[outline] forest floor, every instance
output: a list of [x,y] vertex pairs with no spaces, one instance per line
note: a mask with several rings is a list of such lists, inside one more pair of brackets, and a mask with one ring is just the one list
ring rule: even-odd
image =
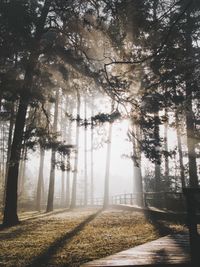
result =
[[168,223],[161,221],[154,222],[147,220],[143,214],[136,212],[114,210],[100,211],[96,209],[79,209],[72,211],[56,211],[50,214],[29,212],[20,214],[21,223],[17,226],[0,230],[0,266],[13,267],[20,267],[24,266],[31,267],[49,266],[53,267],[62,266],[74,267],[89,261],[107,256],[118,252],[144,243],[153,240],[170,233],[186,231],[184,226],[175,224]]

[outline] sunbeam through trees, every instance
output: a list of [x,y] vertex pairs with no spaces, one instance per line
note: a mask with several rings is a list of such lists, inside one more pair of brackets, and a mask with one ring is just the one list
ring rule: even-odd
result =
[[[143,212],[155,209],[159,212],[190,213],[183,194],[190,195],[186,188],[198,189],[200,174],[200,119],[199,115],[200,81],[200,2],[196,0],[98,0],[43,0],[0,0],[0,169],[0,202],[2,225],[3,229],[20,224],[19,218],[25,212],[51,213],[61,209],[72,212],[81,209],[92,209],[101,208],[105,211],[110,208],[134,208]],[[179,222],[183,223],[182,216]]]

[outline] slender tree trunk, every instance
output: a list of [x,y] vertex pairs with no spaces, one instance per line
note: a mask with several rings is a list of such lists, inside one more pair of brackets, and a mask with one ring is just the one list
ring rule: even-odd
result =
[[181,182],[182,188],[185,188],[186,187],[185,178],[184,170],[183,157],[182,146],[181,137],[181,133],[179,123],[178,115],[177,112],[175,116],[176,130],[177,138],[178,148],[179,160],[180,170]]
[[20,184],[19,193],[20,196],[23,196],[25,192],[24,193],[25,183],[26,169],[26,158],[24,158],[22,162],[22,171],[20,180],[21,180]]
[[160,164],[156,163],[155,164],[155,192],[160,192],[161,190],[161,180],[160,182],[161,177],[161,173]]
[[44,208],[44,204],[46,203],[46,197],[45,186],[44,177],[43,177],[41,185],[41,203],[43,206]]
[[[62,208],[65,207],[65,183],[66,179],[65,174],[66,174],[65,169],[60,171],[62,172],[61,176],[61,200],[60,204]],[[62,110],[61,108],[61,120],[62,136],[62,142],[65,142],[66,140],[66,119],[65,115]],[[65,157],[63,155],[62,160],[63,161],[65,161]]]
[[27,62],[27,66],[21,95],[17,114],[16,118],[15,127],[11,149],[10,161],[8,171],[6,191],[5,206],[4,210],[3,223],[4,226],[9,226],[14,225],[19,223],[17,212],[17,194],[18,176],[20,156],[21,152],[21,148],[23,137],[23,132],[25,124],[27,110],[29,101],[30,93],[32,89],[34,71],[37,64],[40,51],[39,46],[40,48],[40,40],[41,38],[51,2],[51,0],[46,0],[37,26],[36,31],[34,42],[33,49],[30,54],[29,60]]
[[189,170],[189,183],[191,187],[198,187],[198,183],[197,166],[196,160],[195,141],[194,134],[195,130],[194,123],[194,115],[192,109],[192,104],[191,95],[188,82],[186,82],[187,100],[186,120],[186,125],[187,145],[188,150]]
[[68,164],[67,170],[67,174],[66,189],[66,207],[69,207],[70,203],[70,171],[71,173],[70,168],[70,162],[71,158],[70,153],[67,157],[67,166]]
[[136,138],[133,138],[133,154],[135,159],[133,159],[133,175],[134,173],[133,182],[133,193],[136,194],[136,203],[137,205],[142,207],[144,205],[143,200],[143,183],[141,167],[141,152],[140,147],[138,143],[138,141],[140,138],[140,130],[138,125],[135,125],[135,128],[133,125],[134,136],[136,136]]
[[44,147],[43,149],[40,145],[40,160],[39,171],[37,187],[36,198],[36,210],[39,211],[41,210],[41,201],[42,195],[43,191],[42,193],[42,188],[44,185],[43,174],[44,164],[45,152]]
[[54,149],[52,149],[51,156],[51,168],[50,172],[49,187],[48,193],[47,204],[46,212],[50,212],[53,211],[54,192],[55,182],[55,163],[56,157],[55,159],[56,153]]
[[5,174],[6,170],[5,163],[5,142],[6,138],[5,133],[5,122],[3,121],[1,121],[0,130],[0,189],[3,188],[4,183],[5,179]]
[[[187,143],[188,152],[189,168],[189,183],[191,187],[198,187],[198,183],[197,166],[196,159],[195,144],[194,133],[195,129],[194,124],[194,118],[192,108],[192,103],[191,99],[189,99],[192,96],[191,95],[188,91],[187,96],[188,94],[187,100],[188,98],[187,104],[186,117],[186,125]],[[189,89],[189,85],[187,82],[186,88],[187,86],[187,92]]]
[[4,156],[3,145],[3,137],[4,139],[3,132],[4,122],[2,121],[0,121],[0,194],[1,192],[2,187],[3,189],[4,175],[4,171],[3,160],[4,162],[3,158]]
[[22,152],[21,166],[19,174],[19,181],[18,185],[19,187],[19,191],[18,189],[19,193],[18,196],[23,196],[24,192],[25,185],[26,167],[27,153],[27,149],[25,146]]
[[[70,181],[71,165],[70,163],[71,159],[71,151],[67,156],[67,174],[66,189],[66,207],[69,207],[70,203]],[[70,145],[71,142],[71,128],[72,124],[70,119],[69,121],[68,132],[68,141]]]
[[[185,76],[186,96],[186,100],[187,104],[186,109],[186,126],[187,146],[188,150],[189,172],[189,183],[191,187],[198,187],[197,162],[196,164],[195,140],[194,135],[195,130],[194,119],[194,115],[192,105],[193,90],[192,86],[193,76],[193,68],[191,65],[191,70],[186,72]],[[193,55],[193,51],[192,42],[193,44],[192,35],[192,20],[190,12],[190,10],[187,10],[186,14],[187,24],[185,36],[186,44],[186,53],[188,61],[189,62],[191,62],[191,58]]]
[[[178,148],[179,160],[179,164],[180,172],[181,182],[182,188],[185,188],[186,186],[185,172],[185,168],[183,162],[183,153],[182,149],[181,132],[179,122],[179,114],[177,109],[175,112],[175,124],[176,128],[177,142]],[[173,88],[174,92],[174,93],[177,97],[176,89],[175,85]],[[173,80],[174,85],[175,84],[175,80]]]
[[103,208],[106,209],[108,207],[109,203],[109,180],[110,170],[111,154],[111,147],[112,133],[112,129],[113,125],[111,121],[109,124],[108,140],[107,147],[106,165],[105,179],[104,186],[104,199]]
[[[164,148],[165,152],[168,153],[168,129],[169,125],[168,120],[168,115],[167,108],[165,108],[165,116],[167,120],[166,121],[164,124]],[[165,168],[164,176],[165,178],[166,188],[167,192],[170,188],[169,173],[169,158],[167,154],[166,154],[165,157],[165,162],[164,160]]]
[[91,186],[90,191],[91,205],[95,204],[94,203],[94,129],[93,120],[94,112],[94,108],[92,105],[91,124]]
[[[161,167],[159,163],[157,162],[155,162],[155,192],[160,192],[161,188]],[[154,136],[158,147],[159,143],[160,135],[159,122],[158,124],[159,116],[157,112],[154,116],[155,127],[154,130]]]
[[[133,194],[136,194],[136,205],[140,206],[141,208],[143,205],[143,185],[141,184],[142,180],[142,174],[140,165],[135,165],[137,164],[133,163],[134,164],[133,168],[134,172],[133,171],[134,177],[133,176],[134,180],[134,189]],[[139,164],[141,164],[140,162]]]
[[87,206],[88,202],[88,179],[87,175],[88,177],[87,168],[87,108],[86,97],[85,97],[84,101],[84,105],[85,121],[84,119],[85,124],[84,139],[84,206]]
[[21,190],[20,192],[21,185],[21,183],[23,172],[24,162],[23,158],[24,159],[23,153],[25,152],[23,150],[22,152],[22,157],[19,163],[19,167],[18,182],[18,198],[21,194]]
[[[47,207],[46,212],[50,212],[53,211],[54,194],[55,180],[55,174],[56,156],[56,152],[55,148],[52,148],[51,155],[51,165],[50,174],[49,187],[48,194]],[[54,114],[53,131],[55,134],[57,131],[57,125],[58,115],[59,97],[59,91],[57,88],[55,99],[56,99],[55,104]]]
[[65,171],[62,171],[61,180],[61,204],[60,202],[62,209],[64,207],[65,203],[64,204],[65,200],[65,179],[66,179],[65,175]]
[[6,148],[5,143],[6,138],[5,131],[5,122],[2,122],[2,130],[1,128],[2,132],[1,140],[2,142],[2,187],[3,185],[3,181],[5,180],[6,168],[6,161],[5,146]]
[[2,142],[3,138],[2,133],[3,125],[3,121],[1,121],[0,124],[0,188],[2,187],[4,178],[3,175],[3,163],[2,165],[3,161],[3,149],[2,151],[3,146]]
[[78,166],[79,142],[79,134],[80,116],[80,94],[78,89],[76,89],[77,91],[77,111],[76,128],[76,151],[74,165],[74,171],[72,187],[72,194],[70,208],[72,209],[76,207],[76,202],[77,184],[77,178]]
[[[154,165],[155,173],[155,191],[158,192],[160,191],[161,187],[161,171],[160,164],[157,163],[159,162],[155,162],[155,167]],[[154,130],[154,137],[156,142],[154,143],[158,144],[159,142],[160,135],[159,130],[159,125],[157,121],[159,119],[159,115],[157,111],[154,115],[154,121],[155,125]],[[152,3],[153,3],[152,10],[153,14],[152,14],[154,23],[155,22],[157,22],[158,18],[158,5],[159,1],[158,0],[154,0]],[[156,47],[157,45],[155,42],[156,38],[154,41],[153,39],[153,52],[155,53],[157,49]],[[159,71],[158,70],[156,66],[153,70],[155,74],[160,75]],[[158,108],[159,110],[159,107]]]

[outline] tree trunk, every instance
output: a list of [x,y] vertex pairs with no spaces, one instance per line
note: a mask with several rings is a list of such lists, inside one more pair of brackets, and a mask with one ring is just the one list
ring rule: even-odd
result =
[[[61,199],[60,204],[63,209],[65,206],[65,179],[66,181],[65,173],[65,169],[60,171],[62,172],[61,176]],[[64,114],[61,107],[61,122],[62,138],[62,142],[65,143],[66,141],[66,121],[65,112]],[[62,156],[62,161],[65,161],[65,156]],[[61,106],[62,108],[62,105]]]
[[70,208],[72,209],[76,207],[76,201],[77,185],[77,181],[78,163],[79,145],[79,134],[80,116],[80,94],[78,89],[76,89],[77,93],[77,111],[76,128],[76,149],[75,156],[74,167],[74,171],[72,187],[72,194]]
[[7,149],[7,155],[6,168],[5,181],[4,183],[5,187],[4,185],[3,200],[3,207],[5,204],[6,189],[7,181],[8,171],[10,158],[11,152],[11,147],[13,134],[14,122],[14,106],[15,106],[13,102],[13,106],[12,104],[11,109],[10,119],[9,130],[8,140]]
[[164,124],[164,149],[166,153],[166,155],[164,157],[165,170],[164,174],[166,187],[166,189],[168,192],[170,188],[169,173],[169,158],[167,154],[168,152],[168,129],[169,125],[168,120],[168,115],[167,108],[165,108],[165,112],[166,122]]
[[[160,192],[161,190],[161,167],[159,163],[159,162],[156,161],[155,164],[155,192]],[[154,116],[154,123],[155,121],[154,130],[154,134],[155,142],[157,145],[157,146],[159,145],[160,135],[159,122],[158,124],[159,116],[157,112]]]
[[[193,91],[191,87],[191,84],[193,80],[193,74],[192,70],[186,72],[185,76],[186,94],[186,100],[187,104],[186,109],[186,124],[187,146],[188,150],[189,172],[189,183],[191,187],[198,187],[197,162],[196,164],[195,140],[194,135],[195,131],[194,116],[192,105],[192,93]],[[188,11],[187,9],[187,25],[185,37],[186,39],[186,52],[188,60],[189,62],[193,54],[192,47],[192,35],[191,20],[192,20],[189,9]]]
[[17,212],[17,191],[18,179],[19,163],[20,159],[21,149],[23,138],[23,134],[25,123],[30,94],[32,89],[34,71],[37,64],[40,51],[39,46],[40,48],[40,40],[41,38],[51,2],[51,0],[46,0],[37,26],[36,31],[34,42],[33,49],[30,54],[26,69],[24,81],[17,114],[16,118],[15,127],[11,149],[10,161],[9,162],[7,181],[6,192],[5,204],[3,220],[3,226],[9,226],[14,225],[19,223]]
[[110,170],[111,154],[111,147],[112,131],[112,122],[110,122],[109,125],[108,139],[107,148],[106,165],[105,179],[104,186],[104,199],[103,208],[106,209],[108,207],[109,203],[109,180]]
[[19,191],[18,196],[22,197],[23,193],[24,195],[25,181],[26,167],[27,153],[27,149],[24,143],[24,147],[23,149],[21,158],[20,167],[18,182]]
[[43,191],[42,193],[42,188],[44,185],[43,175],[44,163],[45,152],[44,147],[43,149],[40,145],[40,164],[39,169],[38,182],[37,186],[36,201],[36,210],[39,211],[41,210],[41,201],[42,195]]
[[161,173],[160,164],[156,163],[155,164],[155,192],[160,192],[161,190],[161,180],[160,182],[161,178]]
[[85,123],[84,140],[84,206],[87,206],[88,202],[88,189],[87,185],[88,187],[87,166],[87,107],[86,98],[85,96],[84,103],[84,109],[85,117],[84,121]]
[[[187,144],[188,151],[189,169],[189,183],[191,187],[198,187],[198,177],[197,173],[196,154],[195,149],[194,130],[195,132],[194,124],[194,120],[192,108],[192,101],[188,98],[192,96],[190,95],[189,97],[189,92],[186,94],[188,95],[187,99],[188,99],[187,103],[186,118],[186,126]],[[186,86],[189,87],[188,82]]]
[[48,192],[47,205],[46,212],[50,212],[53,211],[54,192],[55,182],[55,167],[56,153],[54,149],[52,149],[51,160],[51,167],[50,172],[49,187]]
[[[47,203],[47,207],[46,212],[50,212],[53,211],[54,194],[55,180],[55,174],[56,156],[56,152],[55,148],[52,148],[51,161],[50,178],[49,183],[48,198]],[[54,117],[53,128],[53,132],[56,133],[57,131],[58,112],[59,100],[59,89],[56,90],[55,102]]]
[[192,105],[191,94],[189,86],[189,82],[186,82],[186,97],[187,101],[186,116],[186,125],[187,145],[188,151],[189,171],[189,183],[191,187],[198,187],[198,183],[197,166],[196,160],[195,143],[194,133],[195,131],[194,120],[194,116],[192,108]]
[[5,205],[4,212],[3,224],[6,226],[9,226],[17,224],[19,222],[17,214],[17,195],[18,177],[19,165],[21,150],[21,146],[23,138],[23,130],[24,128],[27,109],[27,105],[28,105],[27,101],[24,102],[22,97],[20,101],[20,102],[16,119],[15,128],[11,150],[9,165],[8,170],[7,182],[6,191]]
[[1,163],[0,179],[1,177],[0,181],[0,185],[2,188],[5,180],[6,170],[6,161],[5,146],[6,148],[5,143],[6,138],[5,133],[5,123],[6,122],[2,121],[1,130],[1,154],[2,156],[1,161],[0,165]]
[[143,205],[143,185],[141,184],[142,180],[142,175],[141,168],[140,164],[138,167],[134,162],[134,168],[133,166],[134,174],[134,186],[135,190],[133,191],[133,194],[137,195],[136,196],[136,205],[140,206],[141,208]]
[[[93,120],[94,112],[94,108],[92,105],[91,124],[91,186],[90,191],[91,205],[95,204],[94,203],[94,129]],[[93,104],[93,101],[92,102]]]
[[175,118],[176,128],[177,140],[178,148],[179,160],[180,170],[181,182],[182,188],[185,188],[186,187],[185,178],[184,170],[183,157],[182,147],[181,138],[181,133],[179,123],[178,115],[176,112]]
[[133,159],[133,175],[134,173],[133,182],[133,194],[136,194],[136,205],[140,206],[141,208],[144,204],[143,199],[143,184],[141,168],[141,152],[140,147],[138,143],[140,136],[139,126],[135,124],[135,128],[133,125],[134,136],[136,136],[136,138],[133,138],[133,154],[135,159]]
[[[66,207],[68,208],[70,204],[70,172],[72,171],[68,170],[67,171],[66,189]],[[71,158],[69,154],[68,157],[67,161],[70,162],[70,158]],[[68,165],[69,167],[69,164]]]
[[[67,156],[67,174],[66,189],[66,207],[69,207],[70,203],[70,181],[71,165],[70,163],[71,159],[71,151]],[[71,120],[69,120],[68,133],[68,141],[70,145],[71,143]]]
[[60,205],[61,203],[61,208],[63,208],[65,204],[64,201],[65,203],[65,179],[66,179],[65,175],[65,171],[62,171],[61,180],[61,201]]

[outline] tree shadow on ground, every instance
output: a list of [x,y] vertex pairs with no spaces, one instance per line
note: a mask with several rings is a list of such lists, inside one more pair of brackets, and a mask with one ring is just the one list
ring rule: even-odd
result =
[[10,229],[15,227],[19,225],[23,225],[24,222],[37,220],[38,219],[51,216],[64,213],[68,211],[72,211],[68,208],[64,208],[66,209],[51,211],[53,212],[40,211],[42,212],[39,211],[35,212],[32,214],[30,214],[26,216],[22,216],[22,218],[20,218],[20,221],[18,225],[10,226],[4,226],[1,222],[0,227],[0,231],[6,229]]
[[[35,231],[45,224],[47,222],[43,221],[44,218],[56,215],[59,215],[68,212],[72,212],[72,210],[68,209],[64,209],[62,210],[58,210],[51,212],[47,213],[45,212],[39,213],[37,212],[34,216],[30,216],[20,221],[20,222],[18,225],[9,227],[5,227],[2,225],[0,225],[0,239],[1,241],[11,239],[17,238],[23,235],[24,234],[30,233],[31,231]],[[7,230],[6,231],[6,232],[3,231]]]
[[[30,216],[21,220],[19,224],[15,226],[7,227],[0,225],[0,237],[1,240],[5,239],[9,239],[16,238],[31,231],[36,230],[44,224],[43,220],[42,219],[47,217],[56,215],[64,213],[71,210],[67,209],[64,209],[64,210],[55,211],[48,213],[38,213],[33,216]],[[4,230],[9,230],[6,233],[2,232]]]
[[[187,263],[176,263],[172,264],[169,256],[168,253],[166,253],[165,249],[161,249],[157,251],[156,250],[155,256],[151,259],[153,260],[152,262],[152,266],[155,265],[153,266],[160,267],[170,267],[174,266],[179,267],[192,267]],[[159,258],[159,263],[158,261]]]
[[[134,206],[129,206],[113,205],[112,208],[115,208],[134,212],[135,211],[143,213],[146,218],[154,227],[161,237],[168,235],[170,235],[170,237],[179,249],[181,255],[188,255],[188,259],[189,263],[174,264],[174,266],[185,267],[191,267],[190,260],[190,249],[188,229],[186,228],[181,231],[179,229],[178,231],[174,230],[170,227],[170,224],[176,224],[187,225],[186,213],[178,212],[163,211],[155,210],[148,208],[141,208]],[[155,257],[152,262],[152,266],[154,265],[158,267],[164,267],[173,266],[171,263],[170,264],[166,263],[169,261],[170,255],[166,255],[166,251],[159,250],[155,252]],[[158,262],[158,257],[163,258],[164,263],[160,264]],[[179,235],[179,238],[176,236]]]
[[53,256],[57,253],[57,251],[63,248],[67,241],[69,242],[69,241],[81,231],[85,228],[84,227],[97,217],[102,210],[100,210],[95,213],[91,215],[88,217],[71,231],[64,234],[60,237],[55,240],[52,244],[39,255],[34,259],[33,258],[32,262],[25,266],[27,267],[31,267],[48,266],[48,264],[52,257]]
[[[150,210],[146,209],[144,212],[144,214],[148,221],[149,221],[153,224],[155,228],[161,236],[165,235],[170,234],[172,233],[172,229],[169,226],[171,223],[184,225],[186,224],[186,220],[185,216],[177,216],[175,213],[173,214],[167,212],[163,212],[163,213]],[[185,233],[188,231],[184,230],[186,231],[178,232],[181,233]]]
[[[182,217],[181,216],[179,220],[177,217],[174,218],[165,214],[164,217],[162,215],[146,211],[145,210],[145,215],[146,217],[153,225],[158,232],[160,236],[163,236],[170,235],[170,236],[178,247],[179,247],[183,254],[185,254],[189,255],[190,251],[189,238],[188,230],[187,229],[180,231],[177,232],[172,230],[169,226],[169,223],[178,223],[182,224],[186,223],[186,219]],[[176,238],[177,234],[181,236],[181,238]],[[167,263],[167,258],[166,260],[166,265]],[[164,255],[165,257],[167,256],[165,255]]]

